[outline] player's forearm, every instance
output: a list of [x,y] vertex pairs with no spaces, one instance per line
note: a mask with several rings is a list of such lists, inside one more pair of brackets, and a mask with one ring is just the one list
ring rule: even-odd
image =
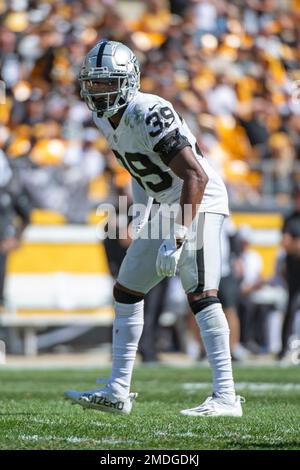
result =
[[177,214],[176,223],[189,227],[197,212],[199,206],[203,198],[204,193],[206,185],[208,181],[207,175],[203,172],[199,173],[191,171],[184,179],[182,189],[180,201],[181,210],[181,214]]
[[176,219],[176,223],[189,227],[197,212],[197,206],[201,203],[207,182],[208,182],[208,177],[200,163],[197,160],[190,146],[187,146],[177,153],[171,161],[169,165],[174,173],[183,180],[183,184],[180,201],[181,209],[181,214],[179,213]]

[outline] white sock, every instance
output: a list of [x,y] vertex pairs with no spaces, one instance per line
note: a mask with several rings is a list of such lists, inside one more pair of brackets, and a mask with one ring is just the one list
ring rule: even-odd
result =
[[115,302],[115,317],[113,325],[113,355],[112,372],[110,382],[112,389],[119,394],[127,396],[130,391],[130,387],[134,363],[139,341],[142,333],[144,320],[144,302],[143,300],[133,304],[127,304]]
[[208,306],[200,312],[197,313],[195,317],[200,330],[210,366],[212,370],[213,382],[213,391],[214,395],[224,398],[229,401],[233,401],[235,398],[235,393],[232,372],[232,368],[229,341],[229,327],[224,313],[221,304],[216,303]]

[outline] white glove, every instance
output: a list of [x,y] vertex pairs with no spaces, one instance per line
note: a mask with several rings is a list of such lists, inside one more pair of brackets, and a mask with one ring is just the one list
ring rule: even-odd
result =
[[175,276],[178,262],[180,258],[184,244],[186,234],[188,229],[184,226],[175,223],[174,231],[170,234],[170,238],[165,239],[161,245],[158,252],[156,263],[156,268],[157,274],[161,277],[170,277]]

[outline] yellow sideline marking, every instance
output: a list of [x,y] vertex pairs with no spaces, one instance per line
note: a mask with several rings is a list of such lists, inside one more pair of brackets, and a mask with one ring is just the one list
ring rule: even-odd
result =
[[32,211],[31,219],[31,223],[33,224],[42,225],[55,225],[66,224],[67,222],[66,218],[61,214],[60,213],[48,210],[47,210],[36,209]]
[[[20,249],[14,252],[9,256],[8,267],[9,274],[17,274],[26,273],[30,274],[62,272],[75,273],[82,274],[87,273],[91,274],[108,273],[108,266],[105,251],[101,243],[97,244],[85,243],[80,244],[72,243],[38,243],[24,242]],[[250,225],[254,229],[275,229],[280,230],[282,225],[282,218],[281,214],[273,213],[247,213],[239,212],[232,215],[233,220],[238,227],[244,224]],[[260,253],[263,258],[263,276],[268,277],[273,275],[276,256],[278,249],[276,246],[258,246],[252,246]],[[33,213],[33,222],[42,225],[61,225],[65,223],[65,218],[61,215],[52,211],[35,210]],[[97,216],[93,211],[88,219],[94,224],[103,222],[103,215]]]
[[68,310],[60,309],[22,309],[17,309],[17,313],[21,315],[35,315],[39,314],[44,315],[60,315],[64,314],[71,315],[89,315],[93,316],[93,315],[97,316],[103,314],[107,315],[108,314],[112,316],[114,315],[114,310],[110,305],[105,307],[78,309],[72,309]]
[[264,278],[269,278],[273,276],[274,274],[277,254],[279,248],[276,246],[268,246],[252,245],[252,248],[258,252],[261,256],[263,260],[263,269],[262,274]]
[[[275,228],[280,229],[282,225],[282,216],[278,213],[252,213],[236,212],[232,213],[232,217],[237,225],[247,224],[254,228]],[[64,216],[56,212],[35,209],[32,214],[32,223],[39,225],[57,225],[66,224],[67,222]],[[88,217],[88,222],[92,224],[96,224],[105,220],[104,214],[97,215],[93,210]]]
[[277,213],[240,213],[232,213],[232,218],[235,223],[238,227],[245,224],[250,226],[254,229],[276,229],[280,230],[283,222],[283,218],[281,214]]
[[[283,216],[279,213],[233,213],[232,218],[235,224],[239,227],[242,225],[249,225],[253,229],[273,229],[281,230],[283,222]],[[276,259],[277,254],[280,247],[278,246],[270,246],[252,245],[252,248],[256,250],[262,256],[263,262],[263,270],[262,274],[264,278],[268,278],[273,276],[274,274]]]
[[9,255],[8,270],[9,274],[17,274],[24,273],[28,274],[37,273],[51,273],[55,272],[80,273],[92,274],[107,273],[108,269],[107,261],[105,251],[102,243],[96,244],[57,244],[35,243],[24,243],[21,248]]
[[[31,216],[31,223],[35,225],[65,225],[68,223],[65,217],[60,213],[48,210],[34,209]],[[93,225],[103,222],[105,222],[106,217],[105,213],[99,213],[98,215],[96,211],[91,211],[87,218],[87,223]]]

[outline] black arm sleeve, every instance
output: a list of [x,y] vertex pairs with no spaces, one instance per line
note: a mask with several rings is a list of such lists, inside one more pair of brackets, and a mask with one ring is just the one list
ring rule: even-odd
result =
[[179,151],[188,146],[192,147],[187,138],[179,133],[179,129],[175,129],[167,135],[162,138],[155,146],[153,150],[159,154],[163,162],[168,166],[170,162]]

